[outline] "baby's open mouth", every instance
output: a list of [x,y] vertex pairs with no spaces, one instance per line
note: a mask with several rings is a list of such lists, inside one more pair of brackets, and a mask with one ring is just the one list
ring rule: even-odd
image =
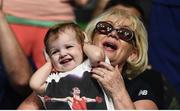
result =
[[67,59],[65,59],[60,61],[60,64],[64,64],[69,62],[73,59],[71,58]]

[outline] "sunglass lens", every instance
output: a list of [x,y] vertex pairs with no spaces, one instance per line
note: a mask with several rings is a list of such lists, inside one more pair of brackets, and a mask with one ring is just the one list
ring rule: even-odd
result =
[[123,28],[121,28],[117,30],[117,33],[120,39],[127,41],[131,40],[133,36],[133,34],[130,30]]
[[99,32],[103,34],[109,34],[113,29],[112,25],[108,23],[104,22],[99,22],[96,27]]

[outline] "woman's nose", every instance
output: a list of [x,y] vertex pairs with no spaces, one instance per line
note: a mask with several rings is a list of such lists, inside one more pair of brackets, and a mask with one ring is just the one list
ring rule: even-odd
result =
[[108,36],[116,39],[117,41],[118,39],[118,38],[116,30],[111,31],[108,35]]

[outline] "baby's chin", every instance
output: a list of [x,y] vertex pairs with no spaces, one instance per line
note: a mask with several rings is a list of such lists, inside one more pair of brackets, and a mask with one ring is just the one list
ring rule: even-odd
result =
[[71,71],[78,66],[67,66],[69,67],[64,67],[58,70],[58,71],[63,73],[66,72]]

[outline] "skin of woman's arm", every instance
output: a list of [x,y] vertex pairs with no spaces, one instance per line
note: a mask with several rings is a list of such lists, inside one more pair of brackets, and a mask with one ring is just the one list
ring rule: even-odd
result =
[[131,109],[146,110],[156,110],[158,109],[156,105],[153,101],[149,100],[140,100],[136,101],[133,103],[129,96],[129,95],[126,89],[124,88],[125,89],[121,90],[122,91],[118,93],[120,94],[114,95],[113,96],[113,100],[115,108],[116,109]]

